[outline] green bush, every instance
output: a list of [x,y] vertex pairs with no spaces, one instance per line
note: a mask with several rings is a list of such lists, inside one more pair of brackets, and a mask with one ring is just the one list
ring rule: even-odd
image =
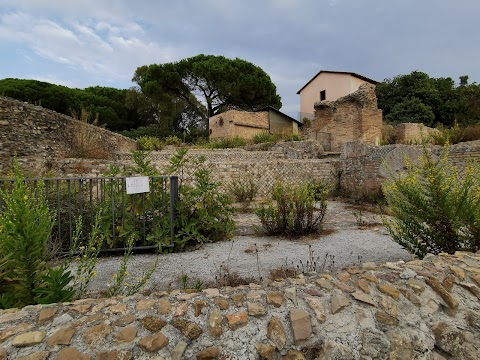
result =
[[240,137],[237,136],[233,138],[228,138],[216,140],[212,141],[207,144],[207,148],[214,149],[236,148],[240,148],[245,146],[247,144],[246,140]]
[[157,151],[162,150],[163,146],[163,145],[160,139],[156,137],[150,136],[141,136],[136,140],[139,148],[140,150],[151,151]]
[[453,253],[458,250],[471,251],[478,251],[480,247],[480,167],[478,163],[468,164],[461,175],[457,168],[448,162],[448,151],[446,147],[441,155],[437,160],[424,146],[423,154],[416,164],[405,157],[406,171],[390,178],[384,185],[383,189],[393,218],[384,220],[385,225],[395,241],[422,259],[428,253],[437,254],[441,252]]
[[278,140],[277,136],[274,135],[269,133],[268,131],[264,131],[256,134],[252,137],[252,142],[256,144],[263,143],[274,143]]
[[283,137],[283,141],[287,142],[296,141],[302,141],[303,139],[303,137],[299,134],[291,134]]
[[[232,199],[219,191],[221,183],[212,180],[212,171],[203,166],[205,159],[200,157],[194,164],[193,180],[191,184],[187,184],[184,179],[180,178],[181,185],[179,189],[179,198],[176,209],[176,219],[175,226],[176,230],[175,241],[175,250],[180,250],[187,246],[197,246],[207,242],[213,242],[230,238],[233,234],[235,226],[233,219],[234,210],[232,204]],[[183,174],[182,169],[188,161],[185,157],[188,152],[183,149],[178,151],[172,158],[170,162],[169,172]],[[156,237],[161,241],[169,241],[168,224],[158,229],[164,232]]]
[[164,139],[165,144],[168,145],[178,145],[182,144],[182,140],[178,137],[175,135],[170,135]]
[[323,230],[323,224],[327,206],[327,197],[330,186],[327,182],[318,182],[315,184],[308,182],[301,184],[285,184],[277,181],[273,186],[270,202],[260,205],[255,211],[260,220],[265,231],[268,235],[286,235],[290,237],[294,237],[318,232]]
[[236,180],[231,181],[227,186],[228,192],[234,197],[237,202],[253,201],[258,193],[259,187],[258,183],[255,179],[252,174],[247,173]]

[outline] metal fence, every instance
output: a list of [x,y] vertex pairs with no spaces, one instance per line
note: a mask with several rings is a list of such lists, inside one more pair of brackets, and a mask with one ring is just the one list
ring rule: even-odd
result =
[[[175,205],[178,198],[178,176],[155,176],[149,178],[149,192],[137,194],[126,194],[126,177],[117,177],[25,179],[24,181],[34,192],[38,198],[39,191],[43,191],[49,208],[56,214],[51,239],[52,245],[62,252],[69,252],[72,248],[76,232],[80,234],[80,243],[85,243],[96,225],[105,240],[102,247],[102,252],[123,251],[130,236],[134,235],[133,250],[156,249],[159,243],[162,248],[172,247],[175,234]],[[12,190],[15,180],[8,179],[0,180],[0,188],[7,192]],[[0,194],[0,209],[6,206]]]

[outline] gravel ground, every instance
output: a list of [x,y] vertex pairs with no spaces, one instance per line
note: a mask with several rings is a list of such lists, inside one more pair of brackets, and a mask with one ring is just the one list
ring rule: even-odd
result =
[[[317,267],[326,270],[336,269],[364,262],[381,262],[413,259],[412,255],[395,243],[378,222],[378,215],[362,211],[362,219],[370,225],[360,229],[356,224],[355,211],[349,205],[333,200],[329,205],[329,211],[326,218],[326,227],[328,235],[318,235],[295,240],[279,237],[271,237],[252,235],[251,225],[259,224],[254,215],[248,214],[237,216],[236,221],[241,234],[234,237],[233,241],[224,241],[205,245],[200,249],[188,252],[160,255],[158,266],[146,288],[156,291],[165,290],[172,287],[181,288],[180,276],[185,273],[191,280],[191,287],[198,278],[205,286],[213,285],[225,275],[224,267],[228,266],[230,273],[238,273],[241,277],[257,279],[268,277],[272,269],[278,269],[285,265],[296,268],[309,259],[309,244],[313,253],[313,257],[317,263]],[[119,267],[121,258],[117,257],[101,258],[97,264],[97,275],[91,283],[90,290],[94,292],[105,290]],[[138,277],[145,270],[152,267],[157,255],[143,254],[131,257],[129,264],[129,278]]]

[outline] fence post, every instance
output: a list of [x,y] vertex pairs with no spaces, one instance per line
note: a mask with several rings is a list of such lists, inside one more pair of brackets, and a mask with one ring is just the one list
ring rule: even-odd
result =
[[176,208],[176,204],[178,200],[179,196],[178,176],[170,176],[170,226],[171,240],[170,247],[174,247],[175,233],[175,228]]

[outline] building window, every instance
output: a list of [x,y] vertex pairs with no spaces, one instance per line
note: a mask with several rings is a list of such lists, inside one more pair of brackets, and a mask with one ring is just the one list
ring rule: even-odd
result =
[[322,90],[321,92],[320,90],[320,101],[326,100],[326,90]]

